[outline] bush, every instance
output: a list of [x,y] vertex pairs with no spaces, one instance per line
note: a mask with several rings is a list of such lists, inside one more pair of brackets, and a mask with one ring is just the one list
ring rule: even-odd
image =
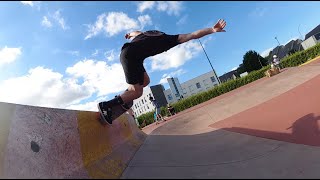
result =
[[[235,89],[250,83],[264,77],[265,76],[264,72],[270,69],[270,65],[268,65],[259,70],[254,71],[250,72],[247,76],[239,78],[222,83],[218,86],[212,88],[204,92],[199,93],[183,99],[175,103],[171,104],[175,109],[177,113],[197,105],[216,97],[231,91]],[[320,43],[315,46],[303,51],[297,52],[281,60],[280,64],[281,64],[282,68],[288,67],[292,67],[300,65],[320,55]],[[142,124],[143,120],[146,119],[146,125],[153,123],[154,121],[153,115],[154,111],[142,115],[138,117],[139,124]],[[168,116],[169,113],[166,107],[161,107],[161,116]]]
[[293,54],[292,55],[282,59],[280,63],[281,67],[283,68],[287,67],[291,67],[298,66],[320,55],[320,43],[318,43],[318,44],[314,46],[303,51],[300,51]]

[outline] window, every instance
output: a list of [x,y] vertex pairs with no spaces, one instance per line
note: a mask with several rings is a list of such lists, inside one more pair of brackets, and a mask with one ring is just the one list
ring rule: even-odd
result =
[[169,100],[172,100],[173,99],[171,94],[169,94],[168,97]]
[[201,86],[199,82],[197,84],[196,82],[196,86],[199,90],[201,87]]
[[175,94],[176,97],[180,97],[179,94]]
[[213,83],[217,81],[216,80],[215,77],[211,77],[211,80]]
[[204,85],[207,86],[208,85],[207,80],[206,78],[205,80],[203,80]]
[[190,92],[194,91],[193,90],[193,85],[190,85],[189,88]]
[[183,87],[183,94],[187,94],[185,87],[184,89]]

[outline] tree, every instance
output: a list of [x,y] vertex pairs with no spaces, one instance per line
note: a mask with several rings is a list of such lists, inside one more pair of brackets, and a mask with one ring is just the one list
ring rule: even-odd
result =
[[245,71],[249,72],[248,73],[252,71],[257,70],[262,68],[262,66],[266,66],[268,63],[268,61],[264,58],[261,56],[256,52],[252,50],[249,50],[243,57],[243,64]]
[[242,73],[246,72],[246,71],[243,64],[240,64],[236,71],[240,74],[242,74]]

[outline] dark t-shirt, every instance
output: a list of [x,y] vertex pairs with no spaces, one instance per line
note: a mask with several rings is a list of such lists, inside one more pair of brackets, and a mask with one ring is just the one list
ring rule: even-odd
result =
[[149,37],[158,36],[160,36],[166,33],[160,31],[154,30],[149,30],[151,31],[146,31],[140,34],[134,38],[131,42],[136,42],[147,39]]

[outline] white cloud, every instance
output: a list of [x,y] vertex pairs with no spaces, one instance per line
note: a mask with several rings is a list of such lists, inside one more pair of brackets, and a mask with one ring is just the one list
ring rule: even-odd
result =
[[115,50],[109,50],[108,52],[107,50],[104,54],[105,58],[109,61],[107,62],[111,62],[117,59],[120,55],[120,54],[119,52],[116,56]]
[[170,15],[179,15],[181,10],[182,10],[182,2],[176,1],[153,1],[147,2],[149,1],[146,1],[138,3],[137,8],[137,12],[141,12],[141,13],[145,11],[146,10],[153,10],[155,7],[157,11],[164,12],[165,12]]
[[36,7],[37,7],[38,10],[40,10],[40,1],[20,1],[23,5],[27,5],[33,7],[31,8]]
[[30,5],[32,8],[34,6],[34,2],[32,1],[19,1],[23,4],[26,5]]
[[267,49],[260,53],[261,56],[265,58],[266,57],[269,55],[270,51],[271,51],[276,47],[272,47],[272,48]]
[[53,71],[42,67],[38,67],[29,70],[28,74],[20,77],[13,78],[3,81],[0,85],[0,100],[6,102],[10,102],[14,103],[32,105],[50,107],[54,107],[63,108],[72,103],[76,103],[83,99],[87,98],[93,93],[93,89],[85,85],[78,85],[76,79],[68,78],[63,79],[63,75],[59,73]]
[[66,24],[64,19],[61,15],[59,10],[57,10],[52,16],[55,21],[57,21],[60,26],[63,30],[65,30],[69,28]]
[[137,13],[138,12],[142,13],[144,11],[148,9],[153,9],[154,5],[155,5],[155,1],[145,1],[138,3]]
[[83,85],[93,88],[98,94],[98,96],[102,96],[107,94],[114,93],[121,91],[127,88],[127,84],[125,80],[123,69],[120,63],[116,63],[111,65],[107,65],[105,61],[97,61],[89,59],[84,60],[79,62],[73,66],[66,69],[66,72],[75,78],[80,78],[84,80]]
[[139,15],[138,20],[140,23],[141,29],[142,29],[147,25],[152,25],[152,21],[150,16],[148,15],[143,15],[145,16],[140,16]]
[[13,62],[17,59],[20,54],[21,56],[21,47],[17,48],[8,48],[6,45],[4,48],[0,49],[0,66],[6,64],[8,64]]
[[[13,78],[0,82],[0,101],[13,103],[48,107],[74,109],[87,110],[92,110],[96,111],[96,103],[100,100],[106,100],[106,97],[111,93],[120,93],[127,88],[123,71],[122,66],[118,64],[107,65],[105,61],[89,60],[86,59],[81,61],[66,69],[66,75],[63,75],[50,69],[42,67],[31,68],[28,73],[22,76]],[[81,103],[90,98],[96,99],[91,102]],[[97,93],[97,97],[93,97],[96,95]]]
[[182,69],[179,69],[179,70],[172,72],[168,74],[164,74],[162,77],[162,78],[159,82],[159,84],[163,84],[168,83],[167,80],[167,78],[176,77],[186,73],[186,71]]
[[46,16],[43,16],[43,19],[41,23],[42,25],[49,28],[52,27],[52,23],[50,22]]
[[152,70],[165,70],[171,68],[177,68],[181,66],[198,54],[202,49],[199,43],[195,41],[191,41],[184,43],[177,46],[171,49],[166,52],[159,54],[155,56],[151,57],[151,66]]
[[258,7],[256,8],[252,11],[250,12],[248,16],[251,17],[263,17],[266,13],[268,10],[267,8],[263,7]]
[[176,1],[168,1],[166,2],[162,1],[158,1],[157,11],[158,9],[158,11],[162,11],[166,12],[170,15],[174,14],[175,15],[179,15],[179,14],[182,9],[182,2]]
[[239,67],[235,67],[230,70],[233,71],[237,69]]
[[94,53],[93,52],[92,56],[97,56],[99,52],[99,50],[97,48]]
[[67,53],[68,53],[75,56],[79,56],[80,52],[78,51],[67,51]]
[[[48,13],[50,14],[47,16],[43,16],[42,23],[41,21],[42,26],[49,28],[53,27],[54,24],[58,24],[63,30],[66,30],[70,28],[66,25],[65,19],[62,16],[60,12],[60,10],[58,10],[56,11],[52,14]],[[53,23],[54,22],[56,23]]]
[[102,101],[106,101],[104,100],[109,99],[106,95],[105,97],[101,97],[92,101],[84,103],[80,103],[74,104],[71,105],[66,107],[68,109],[78,110],[91,111],[97,111],[97,104]]
[[88,39],[97,35],[101,33],[101,32],[105,32],[107,36],[113,36],[119,33],[124,31],[139,30],[143,29],[145,25],[148,25],[153,24],[149,15],[139,16],[137,20],[131,18],[126,14],[122,12],[109,12],[108,14],[106,13],[102,14],[97,17],[97,20],[94,25],[88,25],[89,30],[87,35],[84,39]]

